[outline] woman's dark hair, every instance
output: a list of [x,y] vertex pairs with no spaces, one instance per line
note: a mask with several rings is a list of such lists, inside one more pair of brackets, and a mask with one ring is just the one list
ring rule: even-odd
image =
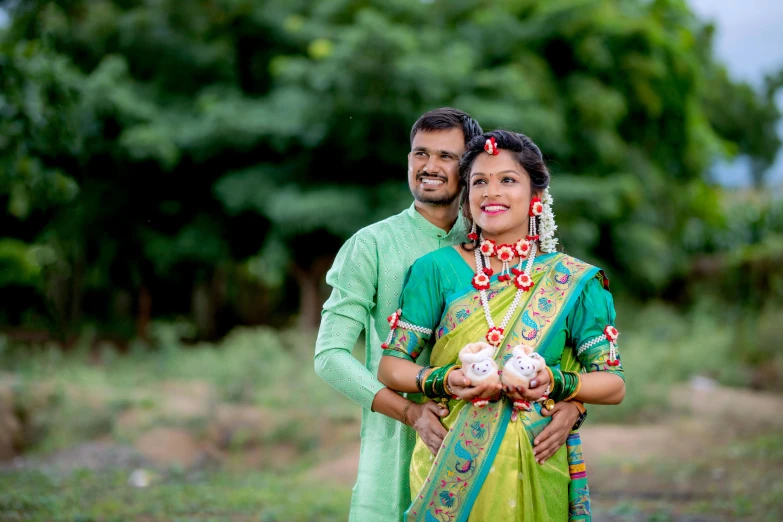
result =
[[462,130],[466,145],[477,136],[481,135],[483,131],[477,121],[468,114],[461,110],[448,107],[444,107],[429,111],[421,116],[414,124],[411,130],[410,137],[411,146],[416,134],[420,131],[433,131],[448,130],[454,128],[458,128]]
[[550,174],[544,161],[543,156],[538,146],[529,138],[525,135],[504,130],[495,130],[473,138],[467,145],[467,149],[460,162],[460,177],[464,188],[461,201],[463,215],[467,221],[472,223],[472,217],[470,213],[469,196],[471,188],[468,182],[473,163],[480,154],[487,154],[484,148],[487,139],[494,138],[498,149],[509,151],[520,166],[526,171],[530,178],[531,191],[542,191],[548,187],[550,182]]

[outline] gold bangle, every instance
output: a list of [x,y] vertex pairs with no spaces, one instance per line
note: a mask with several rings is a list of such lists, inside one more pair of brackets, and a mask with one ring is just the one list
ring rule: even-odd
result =
[[444,390],[449,396],[453,396],[454,394],[450,387],[448,383],[449,374],[453,371],[457,369],[461,369],[461,365],[455,365],[448,369],[444,377]]
[[550,367],[547,365],[545,367],[550,377],[549,388],[551,393],[553,392],[554,384],[554,376],[552,371]]
[[412,401],[409,401],[403,409],[401,415],[401,423],[402,421],[405,426],[410,425],[408,424],[407,413],[408,409],[414,404]]
[[580,373],[574,372],[577,377],[577,385],[574,391],[567,397],[562,400],[567,401],[568,401],[572,399],[578,394],[580,390],[582,385],[582,381]]

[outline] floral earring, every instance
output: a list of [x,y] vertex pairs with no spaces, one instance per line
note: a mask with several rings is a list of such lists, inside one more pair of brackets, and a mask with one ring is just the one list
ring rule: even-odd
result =
[[467,236],[470,240],[475,242],[478,238],[477,229],[475,221],[474,221],[470,232]]

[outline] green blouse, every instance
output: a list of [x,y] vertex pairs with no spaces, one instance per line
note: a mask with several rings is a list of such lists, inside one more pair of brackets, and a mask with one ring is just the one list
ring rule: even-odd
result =
[[[469,265],[455,248],[444,247],[418,259],[407,273],[400,301],[403,321],[432,331],[428,334],[397,327],[394,339],[384,354],[426,364],[429,359],[429,350],[436,340],[446,335],[469,316],[475,313],[484,314],[477,291],[470,305],[465,305],[464,295],[472,289],[471,282],[476,269]],[[609,367],[604,364],[609,353],[609,344],[604,335],[604,327],[615,324],[615,311],[612,296],[604,287],[609,284],[601,271],[587,282],[571,309],[556,331],[551,332],[547,344],[538,350],[549,366],[558,367],[563,357],[572,351],[586,371],[609,371],[624,378],[622,366]],[[491,287],[488,293],[488,303],[492,307],[492,298],[508,284],[499,281],[497,273],[491,277]],[[551,256],[564,256],[559,253],[538,255],[534,268],[541,262],[552,261]],[[524,314],[519,321],[527,321]],[[574,349],[564,351],[565,346]],[[459,306],[451,306],[459,301]]]

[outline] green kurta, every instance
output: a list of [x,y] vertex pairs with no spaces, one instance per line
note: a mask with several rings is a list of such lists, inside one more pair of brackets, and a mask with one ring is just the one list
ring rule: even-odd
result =
[[[449,234],[429,222],[412,206],[399,214],[360,230],[343,245],[325,279],[334,289],[325,303],[315,351],[315,369],[320,376],[339,391],[362,406],[361,449],[357,482],[354,487],[349,520],[353,522],[398,522],[410,502],[408,471],[415,440],[415,431],[394,420],[370,410],[375,394],[384,387],[377,379],[377,370],[382,354],[381,344],[388,333],[386,318],[397,308],[406,271],[416,259],[441,247],[458,244],[466,240],[466,233],[461,215]],[[351,352],[362,330],[366,331],[365,360],[364,366],[352,356]]]

